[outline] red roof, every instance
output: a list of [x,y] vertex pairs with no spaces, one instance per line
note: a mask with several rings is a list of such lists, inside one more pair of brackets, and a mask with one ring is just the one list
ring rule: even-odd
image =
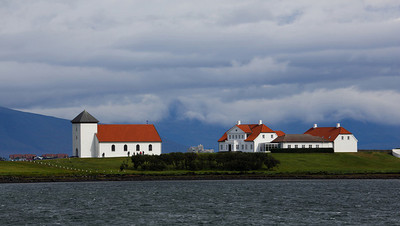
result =
[[318,136],[330,141],[334,141],[340,133],[341,134],[353,134],[350,132],[342,127],[319,127],[315,128],[311,128],[303,134],[309,134],[314,136]]
[[286,134],[282,131],[273,131],[279,136],[277,137],[283,136]]
[[[270,129],[270,128],[263,124],[259,125],[260,124],[242,124],[238,125],[235,125],[249,136],[247,138],[245,141],[252,141],[261,133],[274,133],[276,132]],[[226,140],[227,140],[227,135],[225,132],[224,134],[218,141],[218,142],[222,142]]]
[[150,124],[120,124],[122,125],[114,124],[109,125],[98,125],[98,131],[96,135],[100,143],[101,142],[160,142],[162,141],[154,125]]

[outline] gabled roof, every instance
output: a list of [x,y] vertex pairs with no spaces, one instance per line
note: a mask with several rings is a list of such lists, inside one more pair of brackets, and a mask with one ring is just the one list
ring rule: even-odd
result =
[[286,134],[282,136],[280,136],[272,141],[271,143],[289,142],[329,142],[329,141],[321,137],[317,136],[313,136],[309,134]]
[[279,136],[283,136],[286,134],[282,131],[273,131]]
[[325,139],[330,141],[334,141],[340,133],[341,134],[353,134],[350,132],[342,127],[318,127],[316,128],[311,128],[304,133],[305,134],[309,134],[315,136],[321,137]]
[[112,124],[108,125],[98,125],[98,131],[96,135],[100,143],[101,142],[162,142],[162,141],[154,125],[150,124]]
[[85,110],[82,112],[71,121],[73,123],[98,123],[99,121],[90,114]]
[[[239,124],[241,125],[236,125],[230,129],[237,127],[247,134],[248,135],[246,140],[244,141],[252,141],[257,138],[260,133],[275,133],[275,131],[274,131],[265,125],[264,124],[258,125],[260,124]],[[225,132],[223,136],[218,140],[218,142],[222,142],[226,140],[227,140],[227,132]]]

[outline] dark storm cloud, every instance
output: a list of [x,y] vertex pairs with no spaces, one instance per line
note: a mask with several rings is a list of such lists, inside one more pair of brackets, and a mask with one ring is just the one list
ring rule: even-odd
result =
[[213,123],[229,124],[239,119],[246,121],[261,119],[279,121],[290,119],[310,122],[329,118],[340,119],[350,118],[385,123],[390,119],[391,123],[400,124],[400,107],[390,104],[399,100],[400,46],[400,3],[393,1],[206,1],[199,2],[178,1],[96,1],[2,1],[0,5],[0,105],[68,118],[72,117],[84,108],[108,121],[120,120],[125,121],[161,120],[167,117],[177,103],[181,105],[178,118],[194,118]]

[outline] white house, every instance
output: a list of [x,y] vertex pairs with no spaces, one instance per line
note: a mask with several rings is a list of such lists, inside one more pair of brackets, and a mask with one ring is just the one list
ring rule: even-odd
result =
[[275,145],[270,143],[273,140],[278,137],[278,134],[284,135],[282,131],[274,131],[262,123],[261,119],[258,124],[241,124],[241,121],[238,121],[237,124],[230,129],[218,140],[219,146],[219,151],[234,151],[251,152],[255,152],[264,151],[268,145]]
[[73,145],[72,156],[87,158],[110,157],[122,157],[141,154],[156,155],[160,155],[162,148],[162,141],[154,125],[150,124],[98,124],[99,121],[86,111],[83,111],[71,121],[72,125]]
[[336,127],[318,127],[317,124],[314,124],[314,127],[308,130],[303,134],[308,134],[313,136],[317,136],[325,139],[332,142],[333,144],[334,152],[357,152],[358,149],[357,146],[358,141],[353,134],[341,126],[340,123],[337,123]]
[[274,131],[263,124],[261,119],[258,124],[241,124],[240,121],[223,135],[218,141],[219,147],[219,151],[231,151],[254,152],[264,152],[274,148],[282,148],[286,149],[295,148],[333,148],[335,152],[357,152],[357,140],[354,135],[344,128],[340,126],[340,123],[337,123],[336,127],[318,127],[316,123],[313,128],[310,129],[303,134],[286,134],[281,131]]

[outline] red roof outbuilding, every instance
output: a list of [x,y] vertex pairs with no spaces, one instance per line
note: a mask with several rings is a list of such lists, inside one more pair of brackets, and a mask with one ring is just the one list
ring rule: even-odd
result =
[[329,141],[334,141],[340,133],[341,134],[353,134],[350,132],[342,127],[318,127],[314,128],[311,128],[304,133],[305,134],[309,134],[315,136],[321,137]]

